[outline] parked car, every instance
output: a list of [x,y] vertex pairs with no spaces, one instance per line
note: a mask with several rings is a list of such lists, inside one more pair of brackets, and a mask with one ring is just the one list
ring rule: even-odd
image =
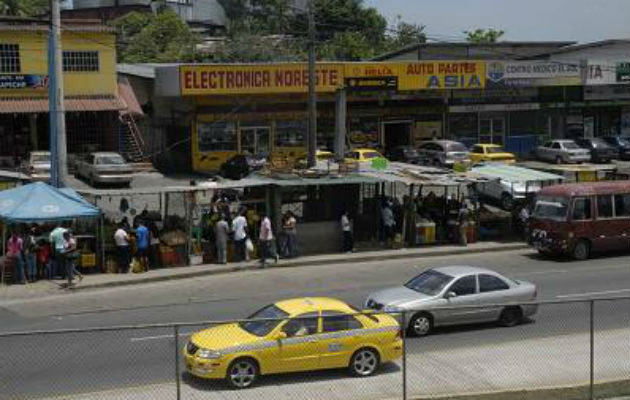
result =
[[47,151],[34,151],[29,153],[28,158],[23,166],[24,172],[31,177],[31,180],[36,181],[49,181],[51,177],[51,153]]
[[617,157],[622,160],[630,160],[630,138],[626,137],[618,136],[609,136],[605,137],[602,137],[603,140],[617,150]]
[[544,161],[553,162],[558,164],[567,163],[574,163],[589,162],[591,158],[589,151],[581,148],[572,140],[554,140],[546,142],[544,145],[538,147],[536,151],[538,158]]
[[244,178],[254,171],[259,170],[266,164],[266,158],[262,156],[256,156],[245,154],[237,154],[228,160],[220,166],[219,175],[225,178],[236,180]]
[[618,153],[615,149],[600,138],[581,138],[576,140],[576,143],[581,147],[585,149],[589,150],[591,157],[591,161],[597,163],[608,163],[617,156]]
[[93,152],[77,158],[75,166],[75,177],[86,179],[93,188],[100,184],[130,186],[133,178],[133,172],[132,168],[124,159],[120,154],[112,152]]
[[342,301],[329,298],[299,298],[280,301],[262,308],[243,322],[217,325],[193,334],[182,351],[187,371],[198,378],[215,380],[224,379],[228,385],[236,389],[250,388],[261,375],[340,368],[347,368],[352,375],[365,377],[373,374],[381,364],[391,362],[401,357],[403,344],[399,323],[391,315],[370,313],[362,314]]
[[396,161],[413,164],[420,164],[420,157],[417,150],[412,146],[398,146],[394,147],[388,151],[386,153],[387,158],[392,161]]
[[545,187],[538,192],[535,207],[530,223],[530,242],[541,254],[568,254],[578,260],[587,259],[593,251],[616,251],[630,248],[630,183],[626,180],[557,185]]
[[469,153],[465,145],[459,142],[448,140],[433,140],[422,143],[418,148],[418,152],[422,163],[445,167],[452,167],[457,163],[470,162],[470,158]]
[[385,158],[381,153],[374,149],[366,148],[358,148],[348,151],[346,154],[346,160],[350,161],[359,162],[369,162],[376,158]]
[[483,162],[500,162],[508,164],[512,164],[515,163],[516,159],[515,155],[506,151],[503,147],[495,144],[477,144],[471,147],[470,157],[473,163],[476,164]]
[[[428,335],[435,327],[442,326],[496,321],[505,326],[513,326],[536,313],[537,305],[518,305],[519,302],[533,302],[537,295],[536,286],[529,282],[510,279],[488,269],[469,266],[446,266],[428,270],[413,278],[403,285],[385,289],[369,295],[365,304],[366,308],[388,312],[409,312],[407,329],[410,335],[419,336]],[[501,307],[496,304],[514,303],[517,305]],[[479,306],[479,308],[468,308],[471,306]]]

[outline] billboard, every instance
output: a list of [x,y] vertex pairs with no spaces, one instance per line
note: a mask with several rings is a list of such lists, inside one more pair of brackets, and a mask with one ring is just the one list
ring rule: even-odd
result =
[[480,89],[485,87],[486,80],[485,67],[485,63],[474,61],[436,61],[432,62],[416,62],[404,63],[400,64],[399,90],[450,89]]
[[492,61],[487,63],[486,69],[487,81],[487,87],[507,86],[516,87],[549,86],[566,86],[581,85],[582,81],[579,64],[559,62],[541,61]]
[[46,90],[49,86],[49,80],[47,75],[0,75],[0,90],[32,89],[37,90]]

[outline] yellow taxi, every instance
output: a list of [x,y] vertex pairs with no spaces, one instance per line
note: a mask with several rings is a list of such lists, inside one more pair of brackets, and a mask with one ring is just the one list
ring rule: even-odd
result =
[[193,334],[183,350],[183,354],[188,372],[196,377],[208,379],[225,379],[231,387],[239,389],[251,387],[260,375],[338,368],[347,368],[355,376],[367,376],[373,374],[380,364],[397,360],[402,354],[402,342],[401,329],[397,320],[390,315],[373,313],[359,314],[357,310],[342,301],[329,298],[299,298],[280,301],[264,307],[242,322],[218,325]]
[[358,149],[353,149],[347,152],[346,157],[346,161],[351,162],[369,162],[376,158],[385,158],[381,153],[374,149],[366,148],[356,148]]
[[477,144],[471,147],[470,157],[473,163],[476,164],[483,162],[500,162],[508,164],[513,164],[517,160],[513,153],[506,152],[503,147],[495,144]]

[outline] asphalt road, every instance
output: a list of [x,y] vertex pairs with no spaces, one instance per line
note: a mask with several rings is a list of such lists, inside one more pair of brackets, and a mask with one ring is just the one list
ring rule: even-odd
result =
[[[466,264],[490,267],[511,277],[536,282],[540,300],[580,300],[586,298],[630,295],[630,256],[621,255],[582,262],[573,262],[541,259],[530,251],[490,253],[425,260],[399,260],[358,264],[264,270],[123,288],[118,288],[29,300],[0,306],[1,332],[41,329],[62,329],[242,318],[265,304],[281,298],[310,295],[335,296],[359,306],[370,291],[403,282],[428,266]],[[123,387],[175,381],[174,365],[175,349],[172,329],[156,328],[120,331],[45,335],[22,337],[0,338],[0,399],[18,399],[107,390]],[[409,340],[407,349],[411,360],[428,351],[445,351],[529,340],[552,339],[557,336],[583,333],[589,330],[589,303],[543,306],[532,321],[514,328],[497,328],[493,324],[444,329],[427,338]],[[598,302],[595,306],[595,331],[600,332],[630,327],[630,301]],[[184,343],[187,333],[201,328],[201,326],[181,327],[180,345]],[[544,347],[540,353],[541,366],[545,363]]]

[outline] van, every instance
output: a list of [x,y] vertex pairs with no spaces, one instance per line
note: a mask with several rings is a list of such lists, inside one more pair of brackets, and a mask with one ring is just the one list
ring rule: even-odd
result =
[[587,259],[594,252],[630,249],[630,181],[599,182],[555,185],[543,188],[538,192],[534,209],[530,223],[530,242],[541,254],[567,254],[578,260]]

